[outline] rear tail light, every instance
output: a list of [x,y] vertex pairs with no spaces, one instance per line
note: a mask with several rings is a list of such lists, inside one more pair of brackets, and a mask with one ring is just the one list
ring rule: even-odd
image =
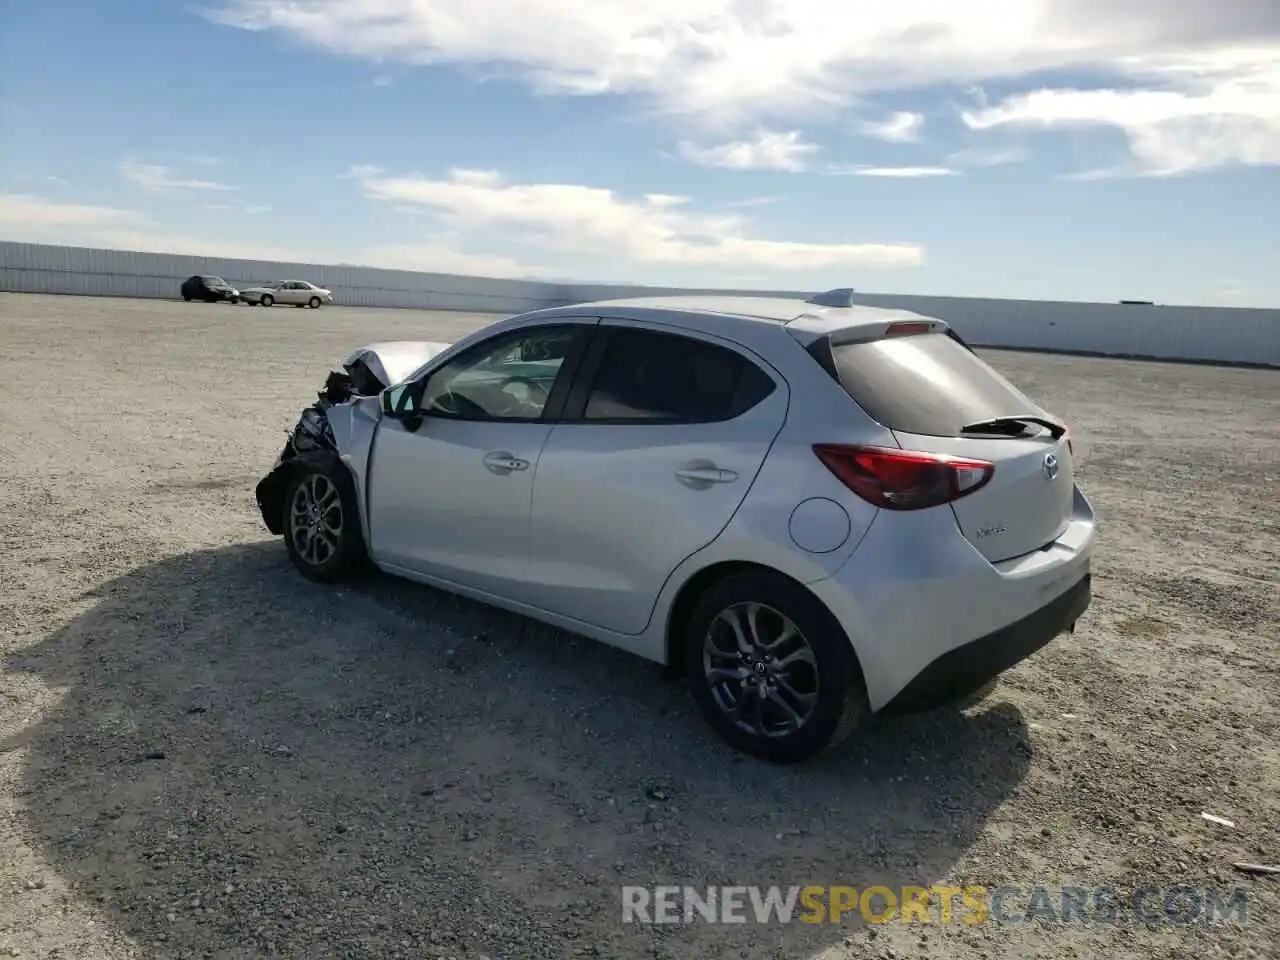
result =
[[949,503],[976,491],[989,482],[994,473],[994,464],[984,461],[894,449],[833,444],[818,444],[812,449],[826,467],[852,491],[867,502],[881,508],[902,511],[923,509]]

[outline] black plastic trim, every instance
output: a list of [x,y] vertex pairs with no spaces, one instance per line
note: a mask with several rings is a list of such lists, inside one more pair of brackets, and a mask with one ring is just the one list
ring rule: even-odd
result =
[[1009,626],[950,651],[933,661],[904,687],[880,712],[888,714],[921,712],[960,700],[975,692],[992,679],[1038,651],[1059,635],[1072,629],[1076,620],[1085,613],[1091,602],[1091,574],[1086,574],[1073,587],[1031,615]]
[[805,348],[807,352],[831,378],[839,385],[840,379],[835,363],[830,337],[825,335],[819,337],[813,341]]
[[583,422],[586,405],[610,342],[617,327],[601,324],[594,329],[592,338],[584,353],[581,363],[566,396],[565,404],[561,412],[561,422]]
[[283,534],[283,517],[284,499],[289,480],[301,468],[312,466],[326,467],[342,463],[337,454],[329,450],[318,450],[298,454],[282,461],[260,480],[255,489],[255,498],[265,525],[272,534],[278,536]]

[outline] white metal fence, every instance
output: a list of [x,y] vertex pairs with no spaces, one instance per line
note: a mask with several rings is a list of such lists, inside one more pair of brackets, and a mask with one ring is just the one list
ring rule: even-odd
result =
[[[316,265],[51,246],[0,241],[0,292],[10,292],[158,298],[176,298],[181,281],[194,274],[216,274],[237,287],[272,279],[302,278],[332,289],[336,303],[355,306],[416,308],[511,314],[546,306],[647,294],[711,292],[473,277],[338,265]],[[1280,310],[1180,307],[860,294],[860,303],[907,309],[945,320],[965,338],[976,345],[1280,366]],[[791,296],[814,292],[768,291]]]

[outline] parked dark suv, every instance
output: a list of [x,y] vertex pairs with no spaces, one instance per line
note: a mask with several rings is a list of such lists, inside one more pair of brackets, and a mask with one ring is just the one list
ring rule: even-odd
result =
[[181,289],[181,295],[185,301],[200,300],[207,302],[227,301],[234,304],[241,300],[239,291],[229,285],[221,277],[204,275],[193,275],[183,282]]

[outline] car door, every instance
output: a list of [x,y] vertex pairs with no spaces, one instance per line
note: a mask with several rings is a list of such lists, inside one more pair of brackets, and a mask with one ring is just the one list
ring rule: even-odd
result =
[[300,294],[297,288],[298,284],[294,281],[287,281],[280,286],[276,298],[278,302],[290,305],[296,305],[299,301]]
[[391,389],[401,395],[416,415],[384,417],[376,434],[367,484],[371,552],[381,564],[521,602],[530,601],[525,582],[529,558],[529,511],[534,479],[543,447],[567,394],[569,382],[595,319],[557,321],[499,333],[472,346],[428,372],[424,378]]
[[544,445],[533,488],[529,576],[543,609],[623,634],[636,635],[645,630],[660,591],[672,571],[688,557],[717,538],[737,511],[785,420],[789,393],[783,378],[748,351],[729,343],[639,323],[625,324],[604,319],[563,414]]

